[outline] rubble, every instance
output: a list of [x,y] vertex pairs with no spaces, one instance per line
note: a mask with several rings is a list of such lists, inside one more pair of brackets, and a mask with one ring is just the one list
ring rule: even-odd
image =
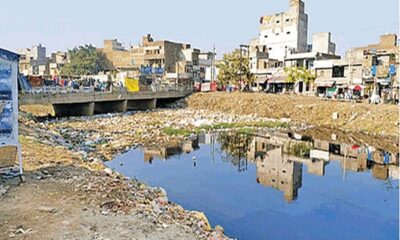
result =
[[[7,236],[13,237],[30,233],[30,239],[43,239],[43,235],[47,239],[52,228],[47,229],[48,224],[55,225],[59,224],[62,228],[55,232],[56,240],[72,232],[85,239],[84,234],[97,234],[105,236],[109,230],[100,227],[99,218],[104,219],[104,223],[111,228],[119,227],[128,233],[131,238],[143,232],[153,235],[156,231],[161,233],[165,232],[173,235],[173,239],[209,239],[216,235],[221,239],[229,239],[220,233],[212,230],[205,224],[205,220],[198,217],[192,212],[186,211],[180,206],[170,202],[164,189],[156,187],[150,187],[136,180],[129,180],[118,174],[114,173],[110,174],[105,171],[91,171],[76,167],[59,166],[45,169],[51,177],[44,180],[35,180],[37,172],[27,173],[27,182],[23,188],[24,192],[19,195],[29,198],[30,204],[37,211],[32,212],[22,209],[19,204],[24,203],[12,201],[19,192],[14,190],[10,197],[11,201],[3,200],[0,206],[0,212],[5,213],[11,211],[18,216],[26,214],[34,219],[41,219],[44,213],[50,222],[37,221],[29,222],[29,218],[7,218],[7,224],[3,224],[4,218],[0,220],[0,238]],[[97,219],[87,227],[91,230],[87,232],[80,227],[76,229],[78,219],[88,217]],[[141,222],[133,228],[129,225],[132,220]],[[83,216],[76,216],[74,208],[78,208]],[[24,224],[11,229],[7,226],[16,226],[14,221]],[[46,188],[51,188],[54,193],[48,193]],[[28,194],[38,194],[38,196],[25,196]],[[13,211],[9,204],[17,207]],[[128,222],[121,219],[133,219]],[[30,191],[35,186],[37,191]],[[50,219],[61,219],[55,221]],[[158,239],[154,237],[149,239]]]

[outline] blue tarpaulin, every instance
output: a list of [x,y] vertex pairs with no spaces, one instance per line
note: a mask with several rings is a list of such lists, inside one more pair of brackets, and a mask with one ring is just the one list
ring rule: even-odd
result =
[[392,76],[396,74],[396,69],[395,64],[390,64],[389,68],[389,72],[390,76]]
[[371,70],[372,76],[376,76],[377,74],[377,66],[375,65],[373,66],[372,66]]
[[18,85],[21,90],[28,91],[32,89],[31,85],[27,78],[24,76],[20,74],[18,74]]

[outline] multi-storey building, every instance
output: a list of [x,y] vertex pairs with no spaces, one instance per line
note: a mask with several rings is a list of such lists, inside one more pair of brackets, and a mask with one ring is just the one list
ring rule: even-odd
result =
[[[397,44],[397,36],[393,34],[382,35],[380,43],[362,47],[353,48],[346,52],[344,60],[319,60],[315,61],[314,66],[317,75],[316,84],[318,88],[317,93],[322,95],[325,94],[332,95],[333,93],[338,94],[344,93],[348,90],[352,91],[356,90],[360,92],[362,96],[369,96],[373,94],[377,94],[382,96],[385,94],[393,94],[398,87],[397,76],[397,69],[399,62],[399,47]],[[329,89],[332,93],[327,92]]]
[[179,43],[166,40],[160,40],[156,41],[148,34],[142,38],[141,43],[135,46],[131,46],[128,50],[124,48],[122,44],[115,39],[104,41],[104,47],[98,50],[105,56],[109,70],[118,70],[125,73],[131,77],[136,78],[140,78],[142,82],[150,83],[155,80],[159,82],[164,80],[179,81],[200,79],[200,70],[199,61],[200,50],[192,48],[190,44]]
[[20,60],[19,67],[21,73],[25,75],[44,75],[48,74],[48,60],[46,57],[46,48],[40,44],[36,46],[34,46],[31,48],[21,49],[17,52],[20,56]]
[[150,34],[143,37],[140,45],[131,47],[131,54],[132,64],[141,70],[141,75],[151,75],[153,78],[155,74],[159,79],[177,82],[187,82],[193,80],[193,73],[198,71],[200,50],[191,48],[190,44],[179,43],[166,40],[162,40],[154,41]]
[[381,95],[393,88],[398,87],[399,84],[397,76],[397,68],[399,64],[399,59],[400,47],[398,46],[397,35],[395,34],[385,34],[380,37],[380,42],[377,44],[373,44],[362,47],[353,48],[346,52],[346,60],[351,65],[355,62],[361,62],[362,66],[361,68],[362,75],[360,80],[354,83],[353,76],[349,77],[353,80],[353,84],[359,84],[365,86],[365,91],[370,94],[375,93]]
[[67,63],[68,61],[66,52],[58,51],[57,52],[53,52],[51,55],[51,57],[49,65],[49,74],[52,76],[56,76],[60,75],[62,67],[64,67]]
[[114,39],[110,40],[104,40],[104,44],[103,48],[99,48],[98,51],[103,54],[106,60],[106,64],[107,68],[106,70],[111,70],[129,67],[130,66],[132,65],[131,59],[131,55],[130,51],[126,50],[120,42],[119,43],[117,39]]
[[260,17],[260,31],[259,40],[260,44],[266,46],[270,58],[283,61],[287,54],[297,52],[304,52],[307,50],[308,28],[308,16],[305,12],[305,5],[303,1],[299,0],[290,0],[290,6],[288,11],[267,16]]
[[217,80],[217,75],[218,75],[215,62],[215,56],[216,54],[212,52],[201,52],[199,55],[200,78],[202,81],[206,81],[208,82]]

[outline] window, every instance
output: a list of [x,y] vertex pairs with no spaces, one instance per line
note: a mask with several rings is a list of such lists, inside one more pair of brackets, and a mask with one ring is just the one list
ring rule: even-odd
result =
[[263,36],[266,38],[268,38],[268,35]]
[[278,24],[281,22],[278,20],[275,22]]
[[277,36],[279,36],[279,33],[274,34]]
[[270,51],[273,49],[271,47],[267,49]]
[[263,47],[263,51],[264,53],[268,51],[265,50],[267,50],[265,44]]
[[288,35],[290,35],[292,33],[289,31],[285,33]]
[[286,22],[289,22],[290,20],[291,19],[286,19]]
[[334,66],[332,70],[332,77],[335,78],[342,78],[346,76],[344,74],[345,68],[344,66]]
[[[267,62],[264,62],[264,69],[267,69]],[[263,142],[263,147],[261,148],[265,149],[265,144]]]

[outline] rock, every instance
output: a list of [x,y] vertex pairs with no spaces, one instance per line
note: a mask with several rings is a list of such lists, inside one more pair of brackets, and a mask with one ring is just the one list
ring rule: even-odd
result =
[[107,175],[111,175],[109,176],[113,175],[113,170],[110,169],[110,168],[106,168],[103,170]]
[[63,222],[62,220],[62,225],[65,226],[69,226],[70,224],[70,222],[65,220]]
[[23,234],[24,235],[32,231],[32,229],[30,228],[26,230],[22,229],[23,228],[18,228],[15,232],[15,234]]
[[335,120],[339,119],[339,113],[335,112],[332,114],[332,119]]
[[151,204],[153,211],[157,214],[161,214],[163,212],[160,207],[156,202],[157,201],[152,201]]
[[56,213],[57,211],[57,209],[53,207],[46,206],[42,206],[37,209],[42,212],[52,213]]
[[224,228],[219,225],[216,225],[214,229],[215,231],[221,234],[224,234]]
[[207,126],[213,125],[212,124],[212,122],[206,119],[199,119],[201,120],[196,120],[193,125],[196,127]]
[[10,188],[10,186],[2,185],[0,185],[0,196],[1,196],[6,193],[7,193]]
[[108,210],[102,210],[101,213],[102,215],[106,216],[111,212]]
[[165,197],[167,196],[167,194],[166,190],[160,187],[156,188],[158,189],[158,196]]
[[207,218],[203,212],[193,211],[191,212],[194,217],[199,220],[203,222],[204,224],[203,229],[207,231],[210,231],[211,229],[211,227]]

